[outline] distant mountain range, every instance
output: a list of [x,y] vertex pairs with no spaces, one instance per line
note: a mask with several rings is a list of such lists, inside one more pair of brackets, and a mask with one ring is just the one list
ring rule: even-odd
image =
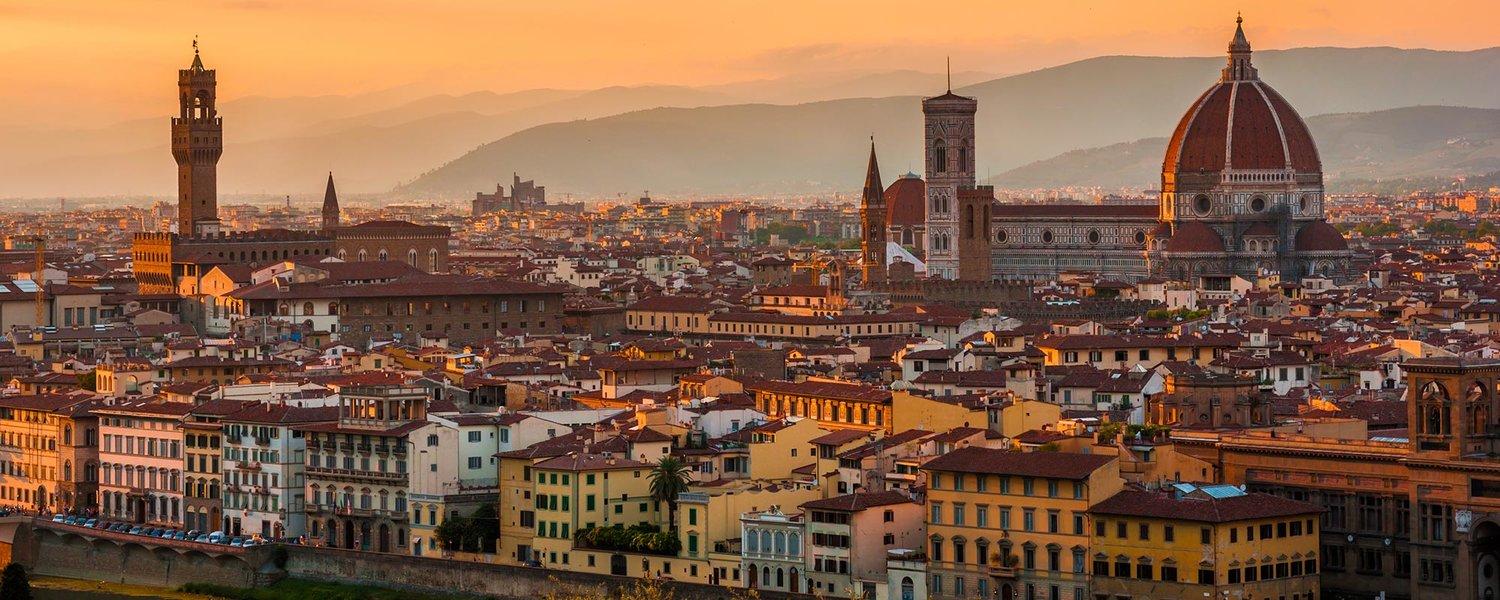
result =
[[[868,136],[875,135],[885,173],[920,171],[920,96],[942,92],[942,74],[906,72],[832,74],[692,88],[668,86],[433,95],[408,87],[375,94],[305,98],[247,98],[221,104],[227,145],[219,170],[220,193],[320,194],[325,171],[334,170],[341,192],[396,192],[401,197],[468,196],[516,173],[548,186],[552,194],[608,195],[639,192],[784,193],[857,189],[862,181]],[[956,91],[979,98],[978,167],[981,177],[1027,175],[1020,167],[1072,151],[1133,142],[1148,156],[1149,138],[1167,135],[1189,103],[1218,76],[1223,59],[1109,56],[1001,78],[982,73],[955,74]],[[1448,106],[1500,109],[1500,48],[1461,52],[1375,48],[1308,48],[1255,53],[1260,73],[1305,116],[1369,112],[1417,106]],[[0,131],[0,197],[172,194],[174,177],[164,116],[91,131]],[[1105,168],[1129,169],[1128,156],[1089,155]],[[1159,166],[1146,163],[1144,173],[1121,181],[1151,183]],[[1092,173],[1063,174],[1047,181],[1083,183]],[[1378,138],[1349,138],[1371,144],[1370,156],[1387,156]],[[1325,161],[1334,167],[1332,142],[1318,135]],[[1378,177],[1386,165],[1368,161],[1368,173]]]
[[[1500,171],[1500,110],[1441,106],[1419,106],[1372,112],[1323,115],[1306,119],[1318,145],[1328,182],[1444,177]],[[1154,137],[1130,142],[1068,152],[996,175],[991,183],[1008,188],[1053,188],[1072,185],[1111,188],[1157,188],[1167,137]]]
[[[518,171],[548,183],[550,189],[599,194],[640,190],[726,193],[857,189],[863,178],[866,140],[873,132],[885,173],[921,171],[920,97],[838,100],[789,106],[739,105],[691,109],[656,109],[586,121],[552,124],[522,131],[483,146],[420,177],[400,190],[410,194],[456,194],[487,187],[499,174]],[[1186,107],[1218,76],[1222,58],[1102,57],[959,88],[957,92],[979,98],[977,167],[982,177],[1071,151],[1169,134]],[[1260,74],[1306,115],[1375,111],[1418,105],[1450,105],[1500,109],[1500,48],[1469,52],[1440,52],[1421,50],[1312,48],[1256,53]],[[1155,167],[1150,167],[1136,180],[1151,181]]]
[[[248,97],[219,103],[224,122],[226,146],[219,170],[220,193],[303,193],[320,197],[325,171],[335,171],[340,190],[348,192],[386,192],[400,182],[495,139],[536,125],[602,117],[657,107],[696,107],[752,102],[793,103],[857,96],[910,95],[942,86],[944,73],[896,72],[809,75],[696,88],[673,86],[612,87],[593,90],[538,89],[509,93],[483,91],[460,95],[425,95],[413,86],[360,95],[280,98]],[[167,146],[169,105],[160,117],[132,120],[106,128],[83,130],[23,129],[0,130],[0,197],[74,195],[173,194],[176,174]],[[971,82],[994,79],[992,72],[955,72],[954,81]]]

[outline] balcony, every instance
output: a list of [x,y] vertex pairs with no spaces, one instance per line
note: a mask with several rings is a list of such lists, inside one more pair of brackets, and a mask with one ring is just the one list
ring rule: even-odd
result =
[[306,442],[306,449],[314,451],[321,450],[323,445],[321,441],[313,439],[308,439]]
[[403,473],[368,471],[353,469],[332,468],[308,465],[304,469],[307,477],[320,477],[332,479],[373,480],[380,482],[399,484],[406,484],[407,474]]
[[362,454],[369,455],[372,451],[372,445],[368,443],[361,443],[356,445],[356,451]]
[[242,461],[237,463],[237,465],[240,470],[251,471],[260,471],[262,467],[261,463],[252,461]]
[[255,438],[255,445],[265,447],[269,447],[271,444],[271,438],[269,437],[259,436]]

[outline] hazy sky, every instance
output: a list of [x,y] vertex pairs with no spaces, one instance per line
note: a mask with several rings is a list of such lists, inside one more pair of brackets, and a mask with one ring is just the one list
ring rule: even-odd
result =
[[[0,123],[72,117],[82,126],[171,112],[175,71],[190,62],[192,35],[200,35],[205,61],[220,72],[220,97],[348,94],[417,83],[436,91],[513,90],[537,87],[588,88],[649,83],[712,84],[831,70],[940,69],[944,55],[952,54],[955,70],[1016,72],[1104,54],[1217,55],[1227,43],[1236,10],[1245,10],[1246,29],[1256,49],[1314,46],[1389,46],[1465,50],[1500,45],[1500,2],[1493,0],[1264,0],[1229,2],[1196,0],[1000,1],[945,0],[941,2],[713,0],[685,2],[641,0],[0,0]],[[923,14],[940,6],[948,15]]]

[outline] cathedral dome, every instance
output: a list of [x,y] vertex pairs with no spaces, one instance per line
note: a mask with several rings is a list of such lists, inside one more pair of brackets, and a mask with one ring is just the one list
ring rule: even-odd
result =
[[925,182],[919,177],[910,173],[897,179],[885,189],[883,195],[886,206],[887,226],[912,226],[925,224],[926,217],[925,213],[926,195]]
[[1167,241],[1165,251],[1176,253],[1202,253],[1225,252],[1225,245],[1221,236],[1209,226],[1197,221],[1187,221],[1178,223],[1175,231]]
[[1295,250],[1302,252],[1345,251],[1349,248],[1343,235],[1334,227],[1323,220],[1318,220],[1307,224],[1300,229],[1295,238]]
[[1229,48],[1228,65],[1223,69],[1220,80],[1201,95],[1186,111],[1172,135],[1163,163],[1163,173],[1210,173],[1233,169],[1281,170],[1290,169],[1300,173],[1321,173],[1321,162],[1310,132],[1301,117],[1279,93],[1259,79],[1250,59],[1251,49],[1239,25]]

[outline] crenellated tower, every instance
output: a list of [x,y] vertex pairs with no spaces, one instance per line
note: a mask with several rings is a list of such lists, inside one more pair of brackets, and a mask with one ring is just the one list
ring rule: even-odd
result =
[[216,166],[222,152],[222,123],[216,111],[216,72],[204,67],[195,39],[193,61],[188,69],[179,70],[178,78],[180,109],[179,115],[172,119],[172,154],[178,166],[178,189],[179,234],[187,236],[211,235],[219,231],[217,211]]

